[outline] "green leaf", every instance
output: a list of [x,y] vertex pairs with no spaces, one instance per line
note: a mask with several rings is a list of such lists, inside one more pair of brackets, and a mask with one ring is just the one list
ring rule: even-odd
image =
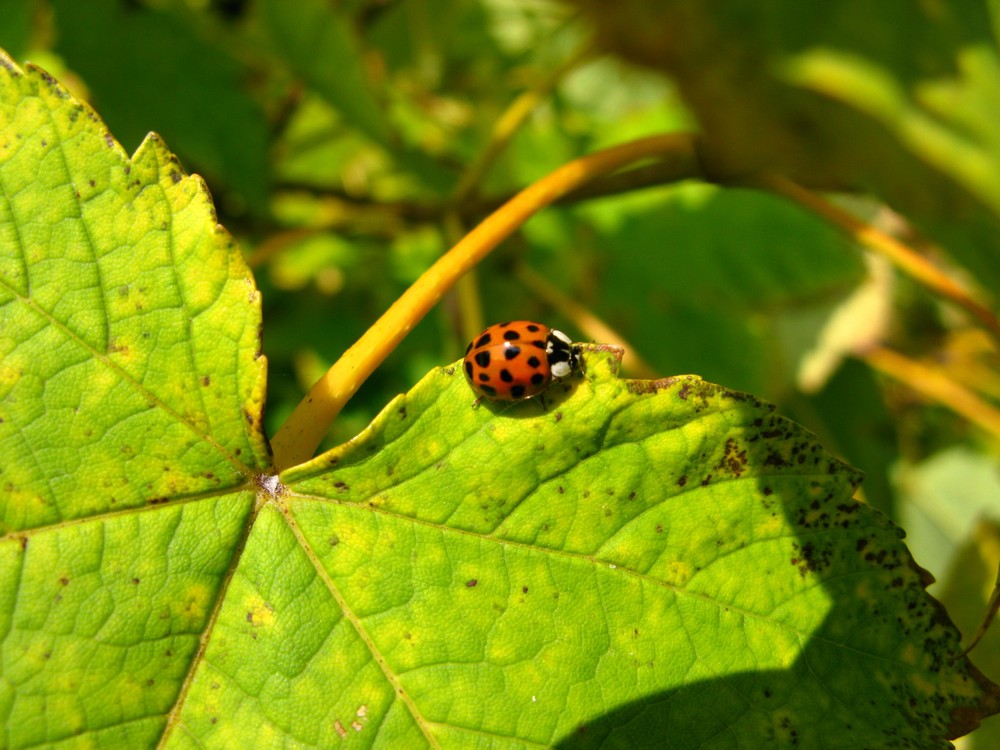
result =
[[0,746],[34,746],[86,733],[98,746],[141,747],[154,745],[197,649],[252,506],[253,494],[244,490],[247,478],[269,459],[260,430],[265,360],[258,354],[259,299],[240,252],[219,225],[201,179],[185,176],[175,158],[151,135],[129,159],[89,108],[73,100],[46,73],[31,67],[24,72],[0,55],[0,411],[0,589],[3,666],[0,681]]
[[[787,389],[792,380],[791,367],[783,378],[767,355],[779,346],[773,328],[764,323],[785,314],[799,321],[853,287],[865,273],[858,253],[844,237],[817,218],[775,197],[744,190],[723,190],[708,185],[687,184],[617,199],[582,209],[582,213],[598,217],[601,243],[616,259],[602,275],[601,295],[593,302],[603,315],[630,332],[630,342],[662,372],[675,372],[685,367],[756,393],[777,396]],[[786,349],[780,355],[794,365],[797,357]],[[666,266],[670,273],[654,273],[650,270]]]
[[703,127],[715,168],[737,174],[763,168],[787,172],[809,184],[832,189],[871,189],[956,256],[988,290],[1000,286],[1000,130],[1000,54],[994,32],[997,27],[996,6],[974,0],[939,3],[841,1],[834,3],[804,3],[793,0],[729,0],[712,6],[675,0],[654,4],[635,1],[611,4],[580,0],[591,9],[605,44],[627,57],[669,72],[676,80]]
[[[571,746],[599,746],[613,736],[627,747],[658,747],[663,732],[700,739],[691,746],[731,747],[735,736],[751,746],[768,738],[820,748],[830,734],[856,746],[877,746],[885,736],[909,739],[921,747],[948,746],[927,738],[955,733],[950,713],[931,707],[975,702],[976,682],[950,660],[958,654],[955,630],[938,621],[939,613],[893,524],[850,497],[860,476],[825,453],[809,434],[756,400],[688,376],[653,383],[616,380],[619,352],[590,347],[587,377],[543,411],[539,404],[454,409],[469,393],[458,368],[442,368],[395,402],[357,440],[287,474],[282,504],[353,627],[386,672],[384,690],[397,685],[414,701],[414,723],[443,744],[471,744],[478,733],[548,745],[562,738]],[[265,584],[258,594],[266,602],[274,593]]]
[[341,10],[322,0],[301,0],[293,5],[277,0],[262,0],[259,9],[276,47],[286,58],[293,70],[326,99],[352,124],[383,147],[392,141],[392,134],[362,64],[360,46],[349,21]]
[[925,579],[887,518],[850,498],[861,477],[764,402],[687,375],[654,382],[617,379],[621,350],[587,344],[585,374],[526,403],[474,405],[458,364],[434,369],[352,441],[278,477],[269,476],[267,447],[259,428],[264,377],[257,292],[240,255],[217,224],[201,180],[186,175],[154,136],[129,159],[89,108],[75,101],[45,73],[0,58],[0,517],[0,746],[6,747],[472,747],[660,747],[667,736],[684,746],[941,747],[993,711],[996,688],[959,656],[958,634],[924,589]]

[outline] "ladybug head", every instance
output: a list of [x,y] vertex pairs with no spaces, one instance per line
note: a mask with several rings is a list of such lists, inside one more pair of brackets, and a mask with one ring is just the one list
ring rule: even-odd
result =
[[581,356],[580,347],[573,344],[569,337],[563,332],[553,329],[549,332],[546,342],[546,353],[552,377],[557,378],[564,378],[579,369]]

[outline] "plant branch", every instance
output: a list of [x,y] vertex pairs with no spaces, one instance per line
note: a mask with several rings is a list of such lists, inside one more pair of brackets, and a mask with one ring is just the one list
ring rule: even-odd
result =
[[761,176],[754,181],[760,186],[786,197],[808,208],[842,230],[852,239],[888,259],[898,268],[937,294],[956,303],[984,325],[995,339],[1000,343],[1000,321],[989,308],[975,300],[968,291],[929,261],[906,244],[866,223],[817,194],[808,190],[781,176],[771,174]]
[[692,135],[669,134],[644,138],[581,157],[568,163],[526,188],[477,226],[423,274],[331,368],[309,391],[274,437],[272,444],[276,469],[282,470],[309,459],[343,406],[371,373],[451,287],[504,239],[508,237],[535,213],[598,177],[639,161],[677,152],[692,153],[694,146]]
[[885,347],[875,347],[858,355],[873,369],[903,384],[928,399],[941,404],[988,432],[995,438],[1000,438],[1000,411],[967,388],[948,377],[938,368],[929,366]]

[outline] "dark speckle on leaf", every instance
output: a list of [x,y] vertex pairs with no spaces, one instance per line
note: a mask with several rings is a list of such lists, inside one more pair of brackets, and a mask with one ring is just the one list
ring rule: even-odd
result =
[[465,584],[467,588],[472,588],[478,585],[478,579],[470,579]]

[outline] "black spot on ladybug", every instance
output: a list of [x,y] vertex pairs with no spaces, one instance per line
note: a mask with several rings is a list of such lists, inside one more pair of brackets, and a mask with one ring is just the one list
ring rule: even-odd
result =
[[530,356],[527,361],[528,365],[533,368],[538,368],[541,364],[540,360],[534,356]]
[[472,362],[466,361],[464,366],[466,375],[471,380],[473,376],[473,367]]
[[510,391],[511,395],[514,399],[519,399],[524,397],[526,389],[524,385],[516,385],[512,386]]
[[511,341],[520,339],[520,333],[515,330],[511,330],[504,332],[503,338],[507,341]]
[[491,378],[490,377],[488,373],[484,372],[480,373],[478,378],[481,383],[489,382]]
[[475,358],[475,363],[481,367],[485,367],[489,366],[491,360],[490,353],[486,351],[476,353]]
[[[479,389],[488,397],[492,397],[496,396],[497,392],[495,388],[489,385],[484,384],[479,386]],[[512,391],[516,389],[512,389]],[[522,388],[523,392],[523,386]]]
[[535,373],[531,378],[531,383],[536,386],[538,386],[544,383],[545,379],[544,375],[541,373]]
[[490,343],[492,339],[492,335],[489,333],[484,333],[475,343],[475,348],[480,348]]
[[520,355],[521,351],[520,347],[514,346],[510,346],[504,349],[504,355],[505,359],[509,361],[515,359]]
[[510,383],[514,381],[514,378],[510,371],[506,369],[502,369],[500,373],[500,379],[506,383]]
[[537,332],[541,330],[539,325],[534,324],[530,323],[525,327],[531,332]]
[[544,351],[546,349],[546,345],[544,341],[540,340],[534,340],[530,342],[527,342],[528,344]]

